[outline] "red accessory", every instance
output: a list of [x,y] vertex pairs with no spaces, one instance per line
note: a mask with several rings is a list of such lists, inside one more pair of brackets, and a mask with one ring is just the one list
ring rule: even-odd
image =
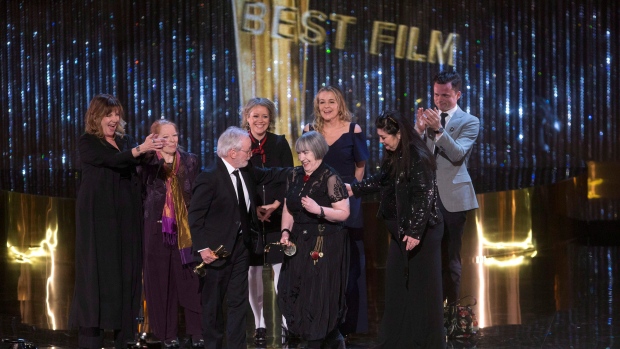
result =
[[315,266],[318,261],[319,258],[323,257],[322,247],[323,245],[323,235],[318,235],[314,250],[311,251],[310,254],[311,257],[314,262]]
[[262,145],[264,145],[267,138],[267,134],[266,133],[262,140],[258,140],[252,135],[251,131],[248,131],[250,137],[253,144],[256,143],[258,144],[258,147],[253,147],[252,152],[253,155],[258,154],[262,156],[262,163],[265,164],[266,160],[266,155]]
[[310,176],[308,175],[304,175],[303,180],[305,182],[307,182],[308,181]]

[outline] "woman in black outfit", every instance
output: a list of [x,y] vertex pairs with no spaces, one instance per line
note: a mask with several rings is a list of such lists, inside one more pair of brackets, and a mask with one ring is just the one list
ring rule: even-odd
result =
[[[242,109],[242,127],[248,130],[251,141],[251,147],[252,155],[249,162],[255,167],[293,167],[293,161],[291,149],[284,135],[278,135],[268,131],[275,125],[276,111],[275,106],[271,100],[264,98],[251,98]],[[283,257],[281,249],[274,248],[264,255],[250,254],[250,264],[248,276],[249,301],[254,315],[255,325],[254,343],[258,346],[264,346],[266,342],[266,326],[263,311],[264,298],[263,281],[263,265],[266,263],[271,265],[274,275],[274,282],[276,294]],[[260,221],[259,230],[264,234],[266,243],[272,243],[280,240],[280,224],[286,183],[273,183],[269,185],[259,185],[256,191],[257,195],[255,202],[257,206],[257,215]],[[283,318],[283,328],[287,327]]]
[[380,331],[378,348],[426,348],[433,349],[445,347],[445,338],[443,332],[443,319],[440,247],[443,229],[442,217],[436,203],[438,194],[436,185],[435,174],[436,165],[434,157],[420,137],[415,133],[412,123],[395,111],[385,111],[375,122],[380,142],[384,146],[386,154],[382,162],[380,173],[350,186],[351,193],[357,196],[377,192],[381,192],[381,201],[378,216],[384,219],[391,237],[386,268],[385,309]]
[[314,130],[303,134],[296,142],[295,149],[302,166],[295,167],[287,182],[287,188],[282,219],[282,236],[280,242],[289,246],[291,241],[296,244],[297,253],[291,257],[285,257],[278,288],[278,305],[287,322],[288,329],[308,341],[308,348],[345,348],[344,339],[338,329],[346,314],[345,294],[348,275],[349,243],[347,232],[343,225],[350,213],[348,195],[343,182],[335,170],[321,160],[328,151],[328,146],[322,135]]
[[124,131],[123,109],[118,99],[112,95],[102,94],[94,97],[90,103],[85,118],[85,133],[80,137],[78,145],[81,173],[76,205],[76,266],[75,285],[69,321],[71,326],[79,328],[78,344],[80,348],[104,348],[104,329],[114,330],[116,348],[125,348],[127,341],[133,340],[137,331],[136,319],[139,313],[142,288],[142,215],[141,182],[135,169],[144,153],[161,149],[165,143],[153,134],[146,137],[145,142],[139,145]]

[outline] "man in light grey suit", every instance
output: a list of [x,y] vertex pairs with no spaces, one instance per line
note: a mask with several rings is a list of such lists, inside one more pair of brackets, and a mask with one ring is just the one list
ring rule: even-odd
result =
[[417,115],[415,129],[424,138],[428,146],[436,155],[437,167],[437,182],[439,193],[439,207],[444,218],[444,233],[442,243],[442,262],[443,296],[450,303],[454,302],[459,299],[461,269],[461,260],[460,253],[462,236],[466,219],[467,211],[479,208],[470,176],[467,170],[467,163],[473,145],[479,133],[479,119],[465,112],[456,104],[461,96],[461,77],[457,72],[443,71],[435,76],[433,85],[435,109],[419,109]]

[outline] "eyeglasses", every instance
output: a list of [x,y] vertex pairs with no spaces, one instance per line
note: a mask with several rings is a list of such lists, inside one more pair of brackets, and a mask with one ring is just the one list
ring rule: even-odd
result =
[[246,153],[246,155],[250,156],[251,154],[251,149],[246,150],[240,149],[236,149],[234,150],[238,152],[242,152]]

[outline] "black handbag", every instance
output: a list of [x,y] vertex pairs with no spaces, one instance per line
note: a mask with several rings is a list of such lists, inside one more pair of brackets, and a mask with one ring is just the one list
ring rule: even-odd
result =
[[[469,339],[475,336],[479,329],[477,318],[471,307],[477,305],[477,300],[472,296],[466,296],[444,307],[444,326],[447,331],[447,335],[449,339]],[[462,301],[467,298],[470,298],[474,301],[462,306]]]

